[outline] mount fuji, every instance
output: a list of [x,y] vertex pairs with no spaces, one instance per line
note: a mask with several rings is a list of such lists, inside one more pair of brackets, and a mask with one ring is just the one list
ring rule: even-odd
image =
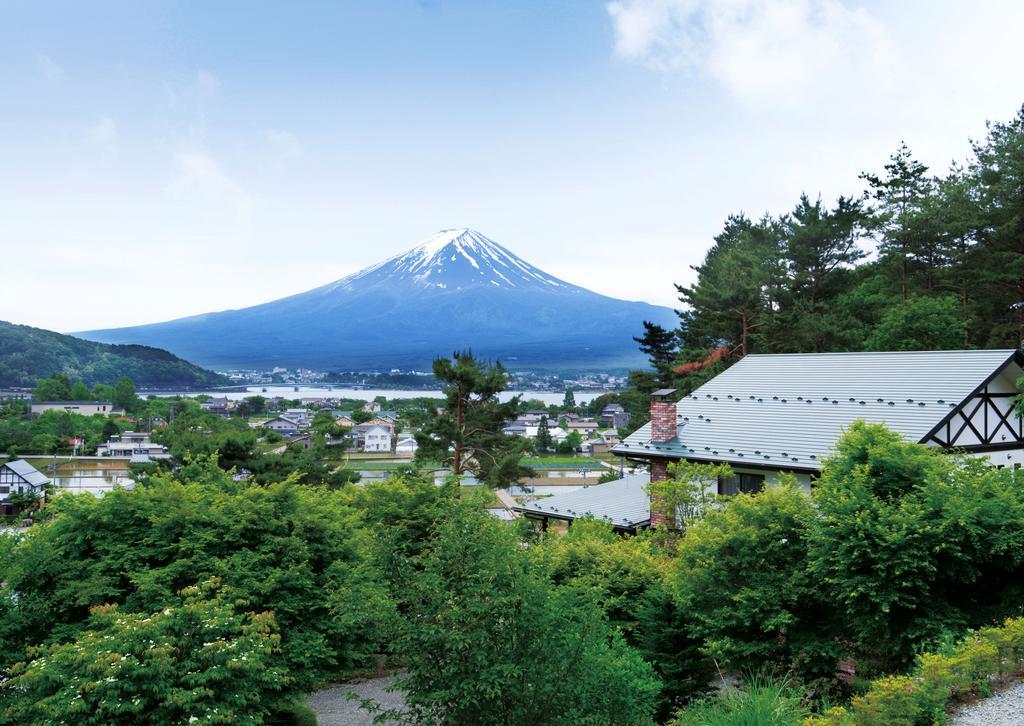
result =
[[141,344],[162,347],[198,364],[220,368],[306,367],[323,370],[426,369],[434,357],[469,348],[478,356],[502,361],[510,368],[554,369],[565,368],[608,369],[635,366],[644,362],[631,337],[641,334],[644,319],[674,328],[678,320],[672,309],[604,296],[549,275],[478,232],[464,228],[439,232],[405,253],[331,283],[303,293],[247,308],[211,313],[141,326],[83,332],[79,336],[99,342]]

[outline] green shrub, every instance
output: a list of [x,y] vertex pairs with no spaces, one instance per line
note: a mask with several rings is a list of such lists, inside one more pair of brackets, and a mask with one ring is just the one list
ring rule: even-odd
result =
[[909,676],[887,676],[874,681],[867,693],[852,698],[851,709],[855,715],[854,720],[858,726],[913,726],[917,723],[921,708],[921,701],[915,679]]
[[945,722],[947,707],[954,698],[968,694],[990,695],[993,680],[1020,671],[1024,654],[1024,618],[1006,620],[1002,626],[984,628],[966,638],[948,653],[926,653],[919,656],[917,666],[911,675],[888,676],[874,680],[865,693],[853,698],[848,708],[837,708],[806,718],[803,726],[910,726]]
[[216,578],[200,586],[182,590],[180,602],[152,613],[124,613],[115,605],[94,607],[85,629],[69,642],[31,648],[28,661],[17,663],[10,670],[10,678],[0,684],[0,700],[4,705],[0,718],[5,723],[147,724],[152,723],[259,723],[268,715],[289,679],[275,655],[281,642],[272,613],[240,613],[232,603],[229,591],[218,597]]
[[715,697],[707,699],[679,712],[670,726],[795,726],[801,724],[805,715],[805,709],[802,704],[802,693],[792,688],[784,681],[780,682],[758,675],[738,688],[730,688]]
[[836,454],[826,462],[812,497],[819,513],[809,532],[808,563],[818,587],[827,592],[841,619],[841,630],[833,633],[850,641],[860,674],[901,672],[912,665],[917,644],[936,642],[951,633],[961,633],[1008,614],[1024,596],[1024,489],[1014,482],[1012,470],[997,470],[983,461],[903,441],[898,434],[881,425],[855,422],[837,443]]
[[347,505],[340,493],[285,483],[264,487],[232,482],[220,472],[220,480],[182,484],[159,475],[134,490],[115,490],[98,499],[90,494],[58,496],[50,508],[58,516],[34,527],[18,541],[3,569],[0,601],[16,602],[0,627],[0,666],[24,659],[26,647],[59,638],[71,639],[83,628],[91,606],[117,603],[124,612],[156,612],[178,601],[177,591],[216,576],[247,611],[273,613],[281,634],[280,654],[275,655],[290,677],[294,690],[307,689],[341,672],[370,662],[379,649],[391,607],[385,584],[370,550],[369,538],[359,512]]
[[558,585],[550,581],[543,556],[522,547],[513,528],[464,502],[452,501],[435,527],[428,548],[419,556],[416,568],[402,594],[405,617],[392,644],[396,656],[402,657],[406,672],[399,682],[414,720],[421,723],[632,724],[650,723],[660,686],[651,666],[609,625],[591,590],[574,584]]
[[708,512],[703,520],[693,523],[680,543],[674,583],[678,605],[693,618],[693,635],[703,641],[706,653],[730,668],[776,668],[788,672],[795,667],[805,679],[832,675],[840,649],[834,639],[835,627],[819,581],[810,576],[807,565],[808,532],[814,525],[814,509],[811,500],[791,482],[757,494],[733,496],[723,507]]
[[317,726],[318,721],[315,713],[300,697],[284,703],[279,710],[268,717],[265,723],[269,726]]

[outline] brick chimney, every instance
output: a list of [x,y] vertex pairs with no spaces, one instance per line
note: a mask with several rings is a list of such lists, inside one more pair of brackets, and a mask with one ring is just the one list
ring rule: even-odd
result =
[[[652,394],[650,407],[651,429],[651,443],[666,443],[676,438],[677,434],[677,425],[676,402],[673,397],[675,393],[675,389],[661,389]],[[668,479],[667,467],[668,459],[652,459],[650,465],[652,482],[663,481]],[[656,511],[658,507],[651,506],[651,526],[663,525],[668,521],[663,511]]]
[[661,389],[652,394],[650,407],[651,429],[651,443],[665,443],[674,440],[677,435],[677,423],[676,402],[673,397],[676,389]]

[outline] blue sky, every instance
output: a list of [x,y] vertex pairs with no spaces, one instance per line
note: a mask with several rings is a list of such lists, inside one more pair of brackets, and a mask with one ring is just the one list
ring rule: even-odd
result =
[[550,273],[613,296],[673,305],[675,282],[687,282],[729,212],[785,212],[802,190],[830,198],[859,191],[858,171],[878,168],[902,138],[937,171],[968,153],[968,137],[982,135],[986,118],[1008,119],[1024,100],[1024,50],[1016,35],[1024,20],[1024,5],[1010,2],[795,0],[622,0],[615,2],[381,2],[266,3],[26,3],[0,8],[0,247],[5,273],[0,318],[64,331],[140,323],[261,302],[323,284],[404,250],[441,228],[472,226]]

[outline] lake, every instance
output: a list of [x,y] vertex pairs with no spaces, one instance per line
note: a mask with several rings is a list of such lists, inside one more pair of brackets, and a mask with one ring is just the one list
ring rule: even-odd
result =
[[[422,397],[433,398],[444,398],[441,390],[410,390],[347,388],[342,386],[282,385],[269,385],[267,386],[249,386],[243,391],[234,391],[226,392],[214,390],[181,392],[154,392],[140,391],[141,395],[153,394],[161,397],[176,396],[194,396],[203,394],[235,400],[240,400],[248,396],[259,395],[269,398],[279,396],[288,399],[315,398],[319,399],[332,398],[344,398],[370,401],[381,395],[389,399]],[[501,400],[506,401],[517,395],[522,395],[524,399],[535,399],[543,401],[546,405],[561,404],[564,398],[564,392],[518,391],[506,391],[499,394]],[[573,393],[577,404],[585,404],[610,391],[579,391]]]

